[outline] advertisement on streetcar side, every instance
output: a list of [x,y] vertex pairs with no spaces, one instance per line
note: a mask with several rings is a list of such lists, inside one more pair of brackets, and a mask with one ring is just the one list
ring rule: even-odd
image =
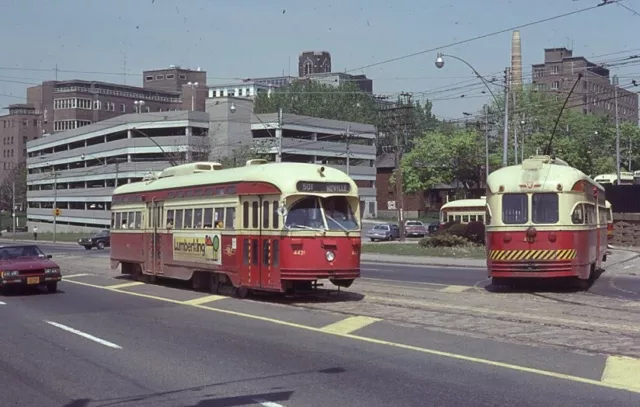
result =
[[189,262],[195,262],[221,265],[221,233],[204,233],[182,232],[174,232],[173,237],[173,259]]

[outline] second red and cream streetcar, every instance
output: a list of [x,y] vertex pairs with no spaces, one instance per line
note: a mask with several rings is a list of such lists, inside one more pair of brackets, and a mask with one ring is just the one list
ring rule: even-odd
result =
[[111,268],[121,267],[121,272],[141,279],[168,278],[193,281],[195,288],[207,288],[216,294],[222,286],[230,287],[235,295],[243,297],[251,290],[282,292],[311,288],[318,280],[327,279],[338,287],[349,287],[360,274],[360,252],[361,248],[358,189],[353,180],[342,171],[321,165],[297,163],[268,163],[263,160],[250,160],[245,167],[225,169],[218,163],[200,162],[170,167],[146,180],[121,186],[114,191],[112,201]]
[[604,188],[582,172],[570,166],[564,161],[547,156],[532,156],[521,164],[502,168],[490,174],[487,181],[487,219],[486,230],[488,274],[496,285],[507,284],[514,279],[527,278],[549,278],[574,277],[584,286],[598,274],[607,255],[607,214]]

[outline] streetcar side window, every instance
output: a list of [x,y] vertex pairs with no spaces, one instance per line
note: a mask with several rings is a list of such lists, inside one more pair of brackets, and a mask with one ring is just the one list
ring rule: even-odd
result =
[[199,229],[201,229],[203,225],[202,226],[203,214],[203,209],[199,208],[198,209],[194,209],[194,228]]
[[253,201],[255,202],[252,202],[252,228],[257,229],[259,226],[259,204],[257,201]]
[[120,229],[121,223],[121,219],[122,213],[118,212],[115,215],[115,222],[114,229]]
[[215,228],[224,228],[224,208],[216,208],[214,217],[215,225],[214,223]]
[[581,204],[577,204],[574,209],[571,217],[573,225],[574,224],[583,224],[584,222],[584,214],[583,205]]
[[463,223],[468,223],[469,221],[469,215],[463,215],[462,220]]
[[589,225],[595,225],[596,223],[596,213],[595,206],[590,204],[584,204],[585,210],[585,223]]
[[166,220],[166,229],[173,228],[174,224],[174,210],[169,210],[167,211]]
[[528,218],[528,196],[525,194],[505,194],[502,198],[502,219],[504,224],[523,224],[527,222]]
[[538,224],[554,224],[558,222],[559,218],[559,199],[557,193],[534,193],[532,196],[532,222]]
[[178,209],[175,213],[175,228],[178,229],[182,229],[183,227],[183,211],[182,209]]
[[607,209],[607,222],[613,222],[613,218],[612,211],[611,209]]
[[114,212],[112,212],[111,217],[111,228],[115,229],[116,227],[116,213]]
[[273,227],[274,229],[278,229],[279,227],[279,220],[278,205],[279,207],[278,201],[273,201],[272,206]]
[[226,229],[233,230],[234,228],[236,216],[236,209],[232,207],[228,207],[227,209],[226,207],[225,226]]
[[203,224],[204,228],[212,228],[213,226],[213,208],[205,208],[204,211],[204,220]]
[[137,229],[141,229],[142,227],[142,212],[138,211],[136,212],[135,213],[135,226]]
[[243,205],[243,228],[247,229],[248,227],[249,229],[249,204],[248,202],[244,202]]
[[263,229],[269,229],[270,225],[270,213],[269,202],[267,201],[263,201],[263,207],[262,220],[263,226],[262,224]]
[[185,209],[184,212],[184,227],[185,229],[189,229],[193,228],[193,209]]

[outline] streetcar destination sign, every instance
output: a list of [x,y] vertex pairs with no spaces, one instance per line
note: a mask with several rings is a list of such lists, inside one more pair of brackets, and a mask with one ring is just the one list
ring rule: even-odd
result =
[[351,187],[349,183],[336,183],[314,182],[299,181],[296,186],[299,192],[320,193],[349,193]]

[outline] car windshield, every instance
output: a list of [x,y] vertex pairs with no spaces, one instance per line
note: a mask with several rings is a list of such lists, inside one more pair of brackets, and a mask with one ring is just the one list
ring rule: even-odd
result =
[[418,221],[408,221],[407,224],[407,226],[422,226],[422,223]]
[[373,230],[388,230],[389,228],[389,226],[387,225],[377,225],[375,226],[374,226]]
[[286,218],[285,225],[288,228],[310,229],[317,230],[330,230],[334,231],[338,230],[349,231],[358,230],[359,226],[357,221],[346,197],[339,196],[333,197],[321,198],[309,196],[299,200],[293,204],[289,210]]
[[101,231],[94,235],[94,237],[105,237],[109,236],[110,232],[108,231]]
[[32,258],[46,258],[45,254],[41,251],[39,247],[34,245],[25,245],[21,246],[17,246],[5,247],[0,248],[0,260],[10,260]]

